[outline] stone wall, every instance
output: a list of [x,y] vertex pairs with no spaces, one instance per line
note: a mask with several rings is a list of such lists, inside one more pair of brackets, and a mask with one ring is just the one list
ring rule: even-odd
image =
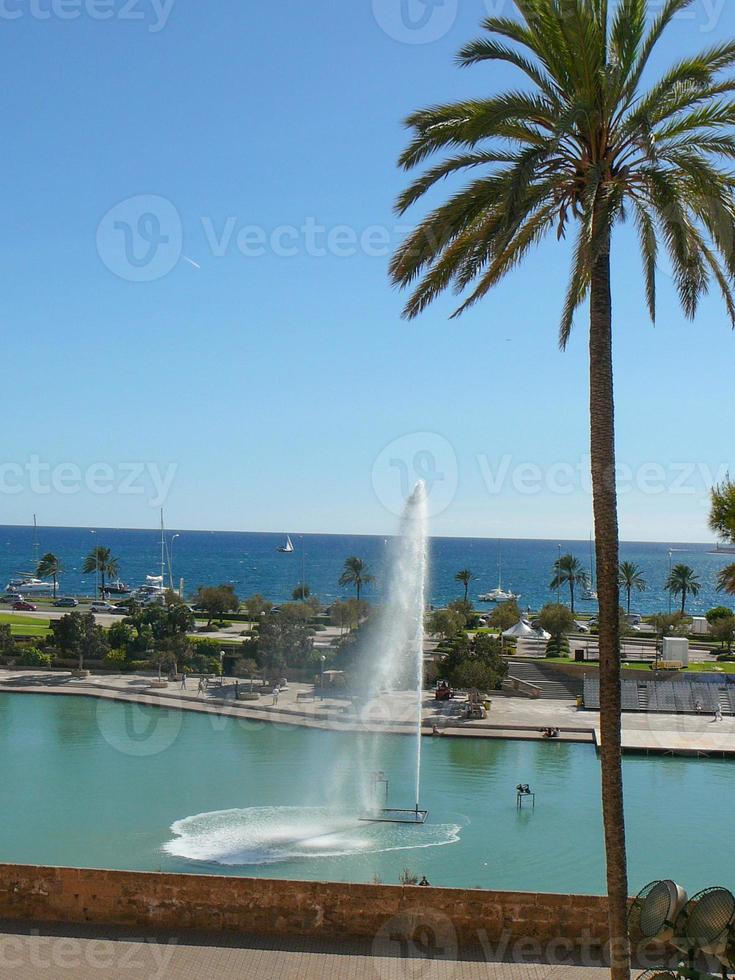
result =
[[595,946],[603,945],[607,937],[606,900],[600,897],[493,892],[476,890],[286,881],[281,880],[0,865],[0,919],[126,926],[174,931],[195,930],[225,930],[292,937],[369,938],[409,933],[426,925],[435,933],[446,934],[460,945],[526,941],[542,945],[559,942]]

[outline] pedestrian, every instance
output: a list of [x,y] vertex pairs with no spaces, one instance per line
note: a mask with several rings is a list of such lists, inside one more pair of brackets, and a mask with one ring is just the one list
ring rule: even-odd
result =
[[278,704],[278,700],[280,692],[280,687],[276,684],[274,687],[272,692],[273,698],[272,704],[275,706]]
[[723,722],[723,717],[722,710],[720,705],[717,705],[715,712],[715,722]]
[[187,676],[185,672],[182,672],[181,677],[181,689],[186,691],[187,687]]
[[198,696],[201,696],[205,689],[205,684],[204,677],[200,676],[198,686]]

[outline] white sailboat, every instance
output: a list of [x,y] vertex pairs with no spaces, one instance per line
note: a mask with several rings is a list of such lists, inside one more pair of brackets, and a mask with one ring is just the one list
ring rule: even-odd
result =
[[[7,594],[39,597],[50,596],[53,590],[52,583],[36,577],[34,572],[22,572],[15,575],[7,584],[5,590]],[[36,515],[34,513],[33,518],[33,567],[38,568],[40,555]]]
[[502,585],[502,566],[501,557],[499,553],[498,560],[498,587],[485,594],[479,595],[479,601],[483,602],[500,603],[519,599],[521,594],[515,594],[510,591],[503,590]]
[[593,545],[592,534],[590,534],[590,563],[591,573],[589,586],[583,590],[580,597],[582,601],[598,601],[598,594],[595,588],[595,568],[593,552]]
[[276,549],[279,553],[291,553],[295,550],[292,542],[290,536],[287,535],[285,544],[281,546]]

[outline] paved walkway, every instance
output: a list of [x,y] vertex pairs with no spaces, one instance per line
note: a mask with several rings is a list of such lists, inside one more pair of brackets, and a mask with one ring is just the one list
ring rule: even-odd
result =
[[181,937],[162,935],[145,937],[125,930],[103,930],[85,928],[0,924],[0,976],[14,980],[604,980],[610,973],[602,967],[498,962],[488,958],[480,949],[454,959],[428,959],[376,954],[369,943],[319,943],[312,941],[277,941],[260,938],[203,934]]
[[[190,678],[185,690],[172,681],[162,692],[150,688],[152,677],[133,675],[93,675],[84,680],[73,680],[67,672],[46,672],[0,668],[0,690],[60,694],[81,694],[209,713],[230,715],[261,721],[349,732],[357,727],[402,734],[415,732],[415,703],[412,696],[395,695],[353,712],[344,697],[302,699],[311,691],[310,685],[292,684],[280,696],[277,706],[268,692],[256,702],[235,701],[235,683],[230,679],[198,695],[196,678]],[[469,722],[451,715],[454,704],[439,704],[427,693],[424,702],[424,734],[429,735],[434,724],[448,737],[542,739],[541,730],[548,727],[560,728],[562,740],[592,744],[599,743],[599,712],[579,711],[573,701],[534,700],[512,697],[493,696],[491,710],[486,720]],[[735,755],[735,718],[727,717],[719,723],[710,715],[623,714],[623,742],[629,750],[665,753],[669,752]],[[247,682],[239,682],[239,691],[247,690]]]

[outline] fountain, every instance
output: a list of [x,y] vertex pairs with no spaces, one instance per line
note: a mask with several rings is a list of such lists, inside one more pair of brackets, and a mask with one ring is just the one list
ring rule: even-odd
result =
[[[421,764],[424,610],[428,560],[426,491],[423,483],[418,483],[406,502],[398,536],[389,543],[381,604],[363,638],[353,674],[355,689],[361,692],[363,707],[354,732],[341,735],[340,750],[331,761],[332,777],[327,786],[315,780],[314,799],[300,801],[298,806],[258,807],[201,814],[178,821],[171,827],[176,837],[163,846],[168,853],[192,860],[228,864],[254,865],[304,858],[439,846],[457,841],[458,826],[450,825],[425,826],[427,811],[421,808]],[[389,806],[390,773],[384,772],[386,728],[398,730],[415,741],[412,805],[404,808]]]

